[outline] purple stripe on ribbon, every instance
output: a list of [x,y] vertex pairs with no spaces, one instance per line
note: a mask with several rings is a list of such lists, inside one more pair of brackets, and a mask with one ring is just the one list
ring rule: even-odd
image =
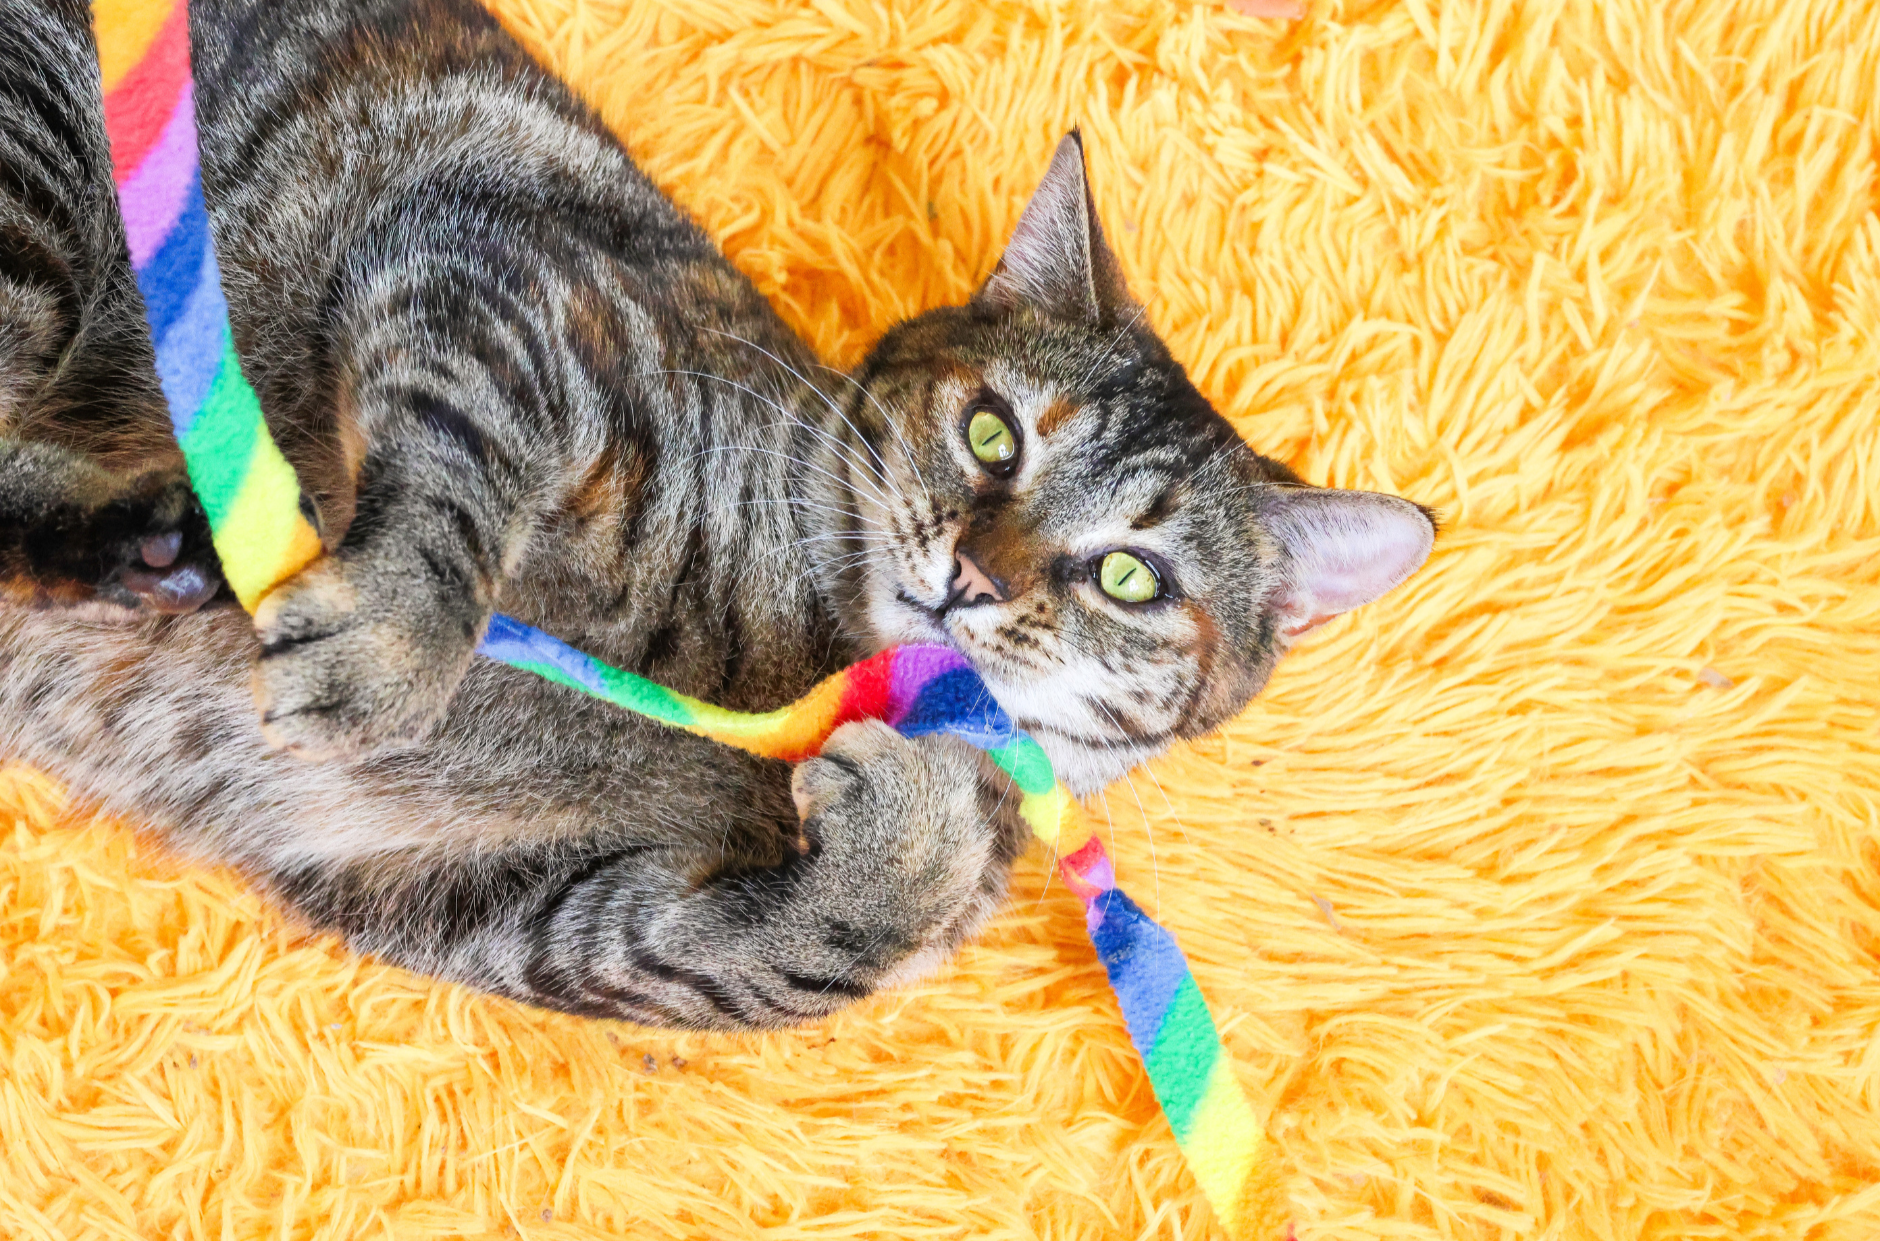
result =
[[950,648],[934,645],[910,645],[897,650],[891,668],[889,717],[884,721],[893,726],[913,707],[921,692],[929,683],[945,673],[970,666],[960,653]]
[[1113,862],[1106,854],[1095,864],[1078,877],[1097,890],[1086,899],[1086,917],[1087,931],[1093,934],[1104,918],[1104,910],[1097,902],[1101,895],[1116,888]]
[[206,253],[197,284],[157,345],[157,371],[178,439],[187,435],[213,384],[227,339],[227,308],[213,251]]
[[197,163],[197,148],[193,106],[193,83],[186,83],[177,101],[175,110],[142,162],[118,190],[133,267],[141,270],[155,255],[183,212]]

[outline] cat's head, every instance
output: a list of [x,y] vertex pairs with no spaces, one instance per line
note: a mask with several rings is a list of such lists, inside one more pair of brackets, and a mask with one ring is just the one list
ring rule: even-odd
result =
[[1199,393],[1144,320],[1106,244],[1087,189],[1080,139],[1064,139],[994,273],[967,306],[930,311],[890,330],[855,374],[866,394],[849,413],[864,442],[849,452],[850,503],[860,519],[850,579],[863,626],[880,645],[938,641],[964,652],[1017,723],[1040,740],[1065,782],[1081,793],[1102,786],[1139,761],[1224,722],[1263,686],[1276,659],[1299,634],[1396,586],[1425,561],[1435,526],[1419,506],[1393,496],[1304,486],[1287,467],[1254,453]]

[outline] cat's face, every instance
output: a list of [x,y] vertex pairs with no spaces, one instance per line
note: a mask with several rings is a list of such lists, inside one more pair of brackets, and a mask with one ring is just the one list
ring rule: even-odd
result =
[[938,641],[964,652],[1017,723],[1042,743],[1064,781],[1079,792],[1094,790],[1171,743],[1216,727],[1259,690],[1292,636],[1397,584],[1424,561],[1435,530],[1421,509],[1395,497],[1303,487],[1286,467],[1254,454],[1190,383],[1128,297],[1088,204],[1080,143],[1067,137],[995,274],[968,307],[929,312],[890,331],[856,374],[867,394],[850,419],[863,442],[846,466],[861,544],[851,576],[866,627],[881,645]]

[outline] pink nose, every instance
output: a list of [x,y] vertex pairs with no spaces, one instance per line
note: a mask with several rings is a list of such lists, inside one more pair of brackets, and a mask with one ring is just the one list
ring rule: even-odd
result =
[[997,582],[970,558],[964,554],[957,554],[955,572],[950,585],[949,606],[957,604],[969,606],[982,600],[993,602],[1006,602],[1006,595]]

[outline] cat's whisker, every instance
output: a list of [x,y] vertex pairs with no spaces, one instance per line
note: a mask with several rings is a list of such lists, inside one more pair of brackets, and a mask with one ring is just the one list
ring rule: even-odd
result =
[[1158,919],[1161,915],[1159,888],[1159,859],[1154,838],[1153,825],[1150,821],[1130,770],[1124,770],[1124,778],[1138,807],[1139,813],[1145,828],[1145,834],[1151,855],[1153,888]]
[[[1153,829],[1133,777],[1132,769],[1125,769],[1123,776],[1137,805],[1143,823],[1151,854],[1156,906],[1160,917],[1159,880],[1159,861],[1155,845]],[[1095,704],[1107,717],[1126,741],[1130,735],[1107,703],[1096,699]]]
[[[729,444],[703,449],[686,460],[692,460],[722,452],[743,451],[773,456],[822,475],[841,487],[849,487],[859,480],[845,480],[824,468],[787,453],[751,445]],[[867,492],[886,507],[889,502],[889,498],[868,487]]]
[[[848,417],[841,407],[816,385],[789,363],[770,350],[739,335],[701,325],[701,330],[742,343],[762,354],[784,368],[820,398],[826,406],[842,420],[880,465],[883,472],[883,481],[893,483],[885,476],[889,468],[888,463]],[[841,372],[817,363],[819,367],[839,375],[853,384],[866,395],[871,395],[850,377]],[[891,431],[895,428],[891,419],[886,419],[885,410],[882,411]],[[909,464],[913,465],[911,451],[909,451]],[[904,440],[903,451],[908,451]],[[915,467],[916,476],[919,470]]]
[[858,459],[838,440],[819,428],[798,423],[784,424],[762,424],[759,429],[770,429],[780,425],[807,430],[825,440],[834,458],[849,470],[849,477],[845,479],[805,458],[788,453],[790,460],[808,469],[816,470],[841,485],[868,496],[884,507],[891,507],[893,500],[905,504],[905,499],[891,479],[882,478],[874,470]]
[[1113,814],[1108,795],[1108,785],[1099,790],[1098,796],[1103,806],[1105,822],[1108,835],[1108,850],[1113,865],[1117,853],[1116,844],[1116,835]]
[[906,498],[893,478],[858,458],[843,441],[821,428],[800,420],[791,419],[761,424],[757,429],[768,430],[781,427],[793,430],[804,430],[820,437],[836,457],[851,468],[863,471],[866,475],[887,487],[896,498],[906,504]]
[[[837,532],[810,536],[798,539],[783,547],[772,550],[769,554],[757,561],[758,565],[766,565],[779,557],[803,550],[811,544],[825,542],[866,542],[866,536],[847,532]],[[878,549],[872,547],[863,547],[862,551],[874,552]]]
[[848,556],[830,558],[808,568],[791,578],[784,586],[789,587],[809,576],[831,569],[842,570],[881,562],[862,554],[852,554]]
[[830,372],[852,385],[877,412],[886,426],[900,444],[908,463],[924,493],[931,494],[919,469],[913,450],[889,412],[869,389],[843,370],[817,362],[817,368]]
[[1154,783],[1168,810],[1174,823],[1186,844],[1193,844],[1175,805],[1150,764],[1146,762],[1139,765]]
[[861,470],[887,488],[904,506],[908,500],[897,483],[886,470],[885,460],[882,469],[878,470],[856,456],[843,441],[821,428],[806,423],[798,425],[823,439],[834,455],[852,469]]
[[[844,568],[860,565],[887,562],[887,557],[878,548],[866,547],[858,550],[827,557],[815,561],[782,584],[786,589],[804,578],[831,568]],[[758,563],[765,564],[785,551],[797,550],[807,542],[820,541],[823,535],[813,540],[804,540],[788,549],[780,549]]]
[[1128,322],[1122,325],[1112,333],[1109,344],[1093,361],[1083,377],[1082,386],[1088,387],[1094,380],[1099,369],[1113,357],[1121,346],[1125,336],[1142,318],[1146,312],[1146,302],[1139,305],[1135,313]]
[[[770,407],[783,417],[781,423],[766,424],[770,427],[780,426],[802,427],[818,434],[828,435],[803,421],[779,402],[737,381],[708,372],[678,368],[657,368],[635,373],[636,377],[649,377],[657,375],[680,375],[713,380],[735,388]],[[820,468],[789,454],[776,453],[780,456],[811,469]],[[849,485],[828,470],[819,471],[840,485]],[[885,504],[888,497],[872,486],[868,489]],[[716,449],[704,449],[685,459],[689,462]],[[759,449],[746,445],[727,445],[714,447],[745,447],[755,451],[776,451]],[[891,487],[891,480],[881,479]],[[850,464],[861,464],[851,459]]]
[[879,550],[871,547],[861,548],[842,551],[838,554],[823,557],[809,564],[808,569],[812,571],[842,562],[879,559],[882,555]]
[[740,501],[731,507],[742,507],[762,505],[783,505],[793,508],[807,508],[851,518],[870,530],[881,531],[882,526],[858,510],[846,509],[836,505],[830,505],[787,497],[771,497]]
[[[1192,843],[1175,807],[1162,784],[1147,761],[1137,764],[1155,784],[1185,842]],[[1107,704],[1098,699],[1096,704],[1109,718],[1127,741],[1131,735]]]
[[1198,467],[1188,475],[1191,480],[1200,478],[1217,465],[1224,464],[1229,454],[1236,450],[1248,451],[1245,443],[1223,443]]

